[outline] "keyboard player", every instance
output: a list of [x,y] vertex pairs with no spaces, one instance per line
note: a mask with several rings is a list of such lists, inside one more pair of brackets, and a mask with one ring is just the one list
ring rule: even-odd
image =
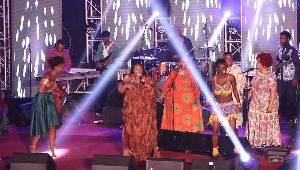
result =
[[[66,48],[65,50],[65,42],[61,39],[57,41],[53,49],[52,49],[48,51],[45,65],[46,71],[49,72],[51,71],[51,67],[49,65],[48,61],[49,59],[54,57],[57,56],[63,57],[65,61],[65,65],[63,73],[67,73],[70,71],[71,67],[71,61],[69,52]],[[55,103],[59,113],[61,113],[63,102],[65,98],[61,95],[55,95]],[[68,83],[67,81],[61,81],[56,83],[58,86],[53,90],[58,94],[62,94],[60,89],[67,89]]]

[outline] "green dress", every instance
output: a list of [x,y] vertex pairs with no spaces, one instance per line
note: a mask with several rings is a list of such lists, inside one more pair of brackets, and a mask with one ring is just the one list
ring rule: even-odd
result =
[[[56,130],[62,126],[62,121],[60,116],[57,110],[54,99],[54,96],[52,92],[56,85],[53,85],[55,86],[46,92],[41,94],[37,93],[33,99],[32,106],[31,120],[30,125],[30,139],[32,140],[34,136],[39,135],[41,139],[47,138],[47,134],[49,130],[50,127],[56,126]],[[45,84],[46,86],[50,86],[53,82],[43,77],[40,83],[41,84]]]

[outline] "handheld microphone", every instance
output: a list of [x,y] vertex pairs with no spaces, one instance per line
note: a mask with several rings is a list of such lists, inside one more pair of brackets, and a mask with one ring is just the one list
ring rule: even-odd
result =
[[[65,92],[66,87],[65,86],[61,87],[63,88],[62,91]],[[62,96],[64,95],[60,94],[59,99],[62,99]]]

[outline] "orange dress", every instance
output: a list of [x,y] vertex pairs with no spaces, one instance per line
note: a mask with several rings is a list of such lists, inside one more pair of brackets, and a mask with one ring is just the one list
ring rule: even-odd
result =
[[[189,70],[187,74],[181,75],[177,75],[174,85],[175,90],[171,89],[172,82],[178,72],[176,70],[172,70],[161,94],[161,97],[166,98],[166,101],[164,107],[164,111],[162,121],[162,129],[173,130],[173,121],[174,123],[174,131],[202,132],[204,130],[203,125],[203,121],[201,107],[200,103],[197,107],[196,101],[199,100],[200,94],[199,89]],[[173,113],[173,93],[174,94],[174,115]],[[173,115],[175,116],[173,120]]]

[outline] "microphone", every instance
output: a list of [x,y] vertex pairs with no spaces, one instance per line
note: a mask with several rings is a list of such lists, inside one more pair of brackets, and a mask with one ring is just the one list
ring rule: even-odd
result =
[[[62,91],[65,92],[66,87],[65,86],[61,87],[63,88]],[[64,96],[60,93],[59,99],[62,99],[62,96]]]
[[148,27],[149,30],[152,31],[153,31],[153,28],[152,28],[148,25],[144,19],[141,19],[145,26]]
[[31,44],[28,44],[29,53],[31,53]]
[[179,69],[183,67],[182,66],[178,64],[179,65],[176,65],[175,69]]
[[140,81],[144,86],[145,82],[143,80],[143,75],[139,73],[138,75],[140,79]]
[[254,70],[254,68],[251,68],[247,70],[242,73],[247,73]]
[[203,27],[203,30],[206,30],[207,26],[207,18]]

